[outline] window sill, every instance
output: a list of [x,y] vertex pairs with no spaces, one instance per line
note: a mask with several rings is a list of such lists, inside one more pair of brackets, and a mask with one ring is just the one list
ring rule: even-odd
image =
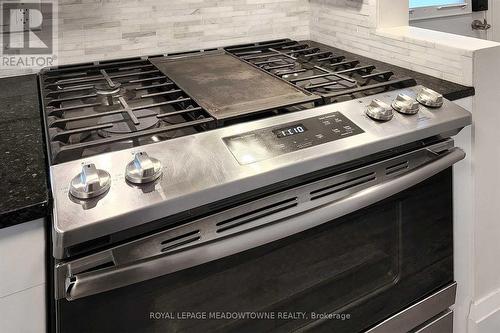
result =
[[500,46],[500,43],[452,34],[409,26],[399,26],[401,27],[385,28],[376,29],[375,34],[379,36],[418,45],[440,49],[452,49],[457,53],[461,55],[471,57],[475,51],[488,48]]

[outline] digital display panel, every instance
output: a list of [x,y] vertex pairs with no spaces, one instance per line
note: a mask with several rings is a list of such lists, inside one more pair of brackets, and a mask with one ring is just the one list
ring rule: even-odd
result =
[[282,128],[275,130],[273,130],[273,132],[278,138],[282,138],[304,133],[308,130],[307,129],[303,124],[298,124],[284,128]]
[[242,165],[246,165],[262,161],[282,155],[334,141],[348,138],[352,136],[364,133],[364,131],[340,112],[339,111],[308,118],[293,122],[257,129],[256,130],[237,134],[222,139],[238,162]]

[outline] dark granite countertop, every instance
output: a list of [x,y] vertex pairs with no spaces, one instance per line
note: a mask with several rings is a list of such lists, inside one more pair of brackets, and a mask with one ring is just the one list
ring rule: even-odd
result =
[[341,55],[345,56],[347,60],[352,59],[360,60],[360,65],[374,65],[379,70],[389,70],[393,72],[395,76],[399,78],[406,77],[410,77],[416,80],[418,84],[425,86],[442,94],[447,100],[455,100],[475,95],[474,87],[465,86],[441,79],[390,64],[355,54],[333,47],[313,41],[305,41],[313,46],[317,46],[323,49],[331,49],[337,55]]
[[37,79],[36,75],[27,75],[0,79],[0,131],[1,135],[0,148],[2,159],[0,170],[0,192],[2,196],[0,203],[0,228],[3,228],[47,216],[48,210],[47,166],[42,129],[43,129],[38,97]]

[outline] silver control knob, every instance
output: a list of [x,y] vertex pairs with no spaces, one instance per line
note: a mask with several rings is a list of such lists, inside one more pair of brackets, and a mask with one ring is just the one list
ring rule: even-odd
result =
[[393,115],[393,110],[391,106],[384,102],[378,99],[374,99],[366,109],[365,113],[371,118],[380,121],[387,121],[392,119]]
[[161,176],[162,170],[161,162],[155,158],[149,157],[147,153],[141,152],[136,154],[134,160],[127,164],[126,169],[126,179],[131,182],[137,184],[149,183],[155,180]]
[[75,197],[79,199],[88,199],[96,197],[106,192],[110,188],[111,182],[111,178],[109,173],[103,170],[97,169],[94,164],[87,164],[82,167],[81,173],[72,179],[70,186],[70,194]]
[[412,115],[418,113],[419,109],[419,103],[413,98],[405,94],[399,94],[395,100],[393,101],[392,106],[395,110],[403,114]]
[[423,105],[427,106],[428,107],[438,108],[442,106],[443,104],[443,96],[435,91],[424,87],[417,96],[417,101]]

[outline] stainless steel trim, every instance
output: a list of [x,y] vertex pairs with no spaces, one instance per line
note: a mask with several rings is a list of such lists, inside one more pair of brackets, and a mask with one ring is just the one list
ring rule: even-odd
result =
[[[455,303],[457,283],[456,282],[444,288],[389,318],[376,326],[364,332],[366,333],[405,333],[423,324],[437,315],[446,310]],[[430,333],[435,331],[416,331],[423,333]],[[449,333],[446,331],[439,331],[439,333]],[[421,327],[423,330],[425,327]]]
[[[123,261],[119,259],[121,247],[108,250],[108,255],[101,253],[71,262],[61,264],[56,267],[56,298],[77,299],[169,274],[228,256],[281,239],[317,226],[375,203],[400,192],[421,182],[446,169],[465,157],[465,153],[459,148],[451,148],[447,152],[439,154],[426,148],[417,152],[426,151],[435,158],[429,162],[425,160],[423,164],[406,173],[398,172],[389,174],[378,183],[355,191],[335,200],[326,194],[324,204],[314,207],[317,203],[312,200],[298,207],[295,215],[289,216],[270,215],[269,219],[265,225],[249,225],[254,228],[246,232],[236,229],[230,237],[223,235],[216,240],[208,241],[199,245],[179,249],[175,251],[148,256],[140,255],[144,251],[148,251],[150,245],[144,241],[144,250],[140,247],[132,248],[133,256],[122,252]],[[101,262],[103,257],[110,257],[114,259],[111,267],[80,273],[73,268],[80,265],[88,267],[88,262],[92,262],[93,256],[97,256]],[[209,230],[212,234],[222,232],[218,230]],[[443,144],[438,144],[438,150],[443,149]],[[218,222],[212,227],[217,228]],[[453,140],[447,140],[449,145]],[[139,244],[144,240],[138,240]]]
[[453,310],[446,310],[441,314],[433,318],[416,329],[411,333],[453,333]]

